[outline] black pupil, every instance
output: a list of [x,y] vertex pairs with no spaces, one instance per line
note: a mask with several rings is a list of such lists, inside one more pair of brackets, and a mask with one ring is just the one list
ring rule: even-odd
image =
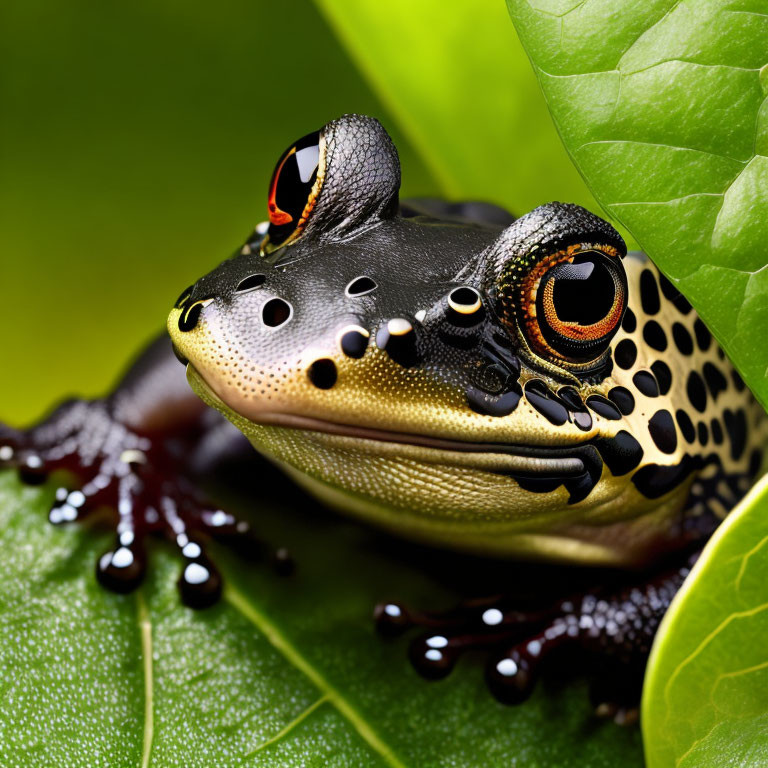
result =
[[[268,232],[270,243],[277,246],[285,241],[296,228],[306,205],[316,179],[319,162],[319,132],[315,132],[302,138],[283,154],[277,164],[275,174],[279,174],[275,182],[274,175],[270,187],[270,224]],[[273,204],[277,206],[278,220],[276,223],[272,209]]]
[[574,258],[572,263],[563,264],[553,269],[553,306],[561,322],[574,323],[584,326],[594,324],[604,319],[610,311],[615,300],[615,282],[611,271],[601,258],[594,254],[584,254]]

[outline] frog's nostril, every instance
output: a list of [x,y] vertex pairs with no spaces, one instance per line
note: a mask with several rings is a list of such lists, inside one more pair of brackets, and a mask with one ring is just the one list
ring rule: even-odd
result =
[[197,325],[201,315],[202,309],[212,302],[214,299],[204,299],[187,306],[182,306],[178,321],[178,327],[181,332],[191,332]]
[[308,369],[308,376],[312,384],[321,389],[330,389],[336,383],[337,377],[337,369],[335,363],[331,360],[327,358],[322,358],[313,362]]
[[262,317],[265,324],[270,327],[276,327],[281,325],[288,321],[292,313],[292,308],[290,304],[282,299],[278,298],[272,298],[264,306],[262,310]]
[[346,296],[354,297],[363,295],[373,292],[377,287],[376,282],[371,278],[367,276],[360,276],[349,283],[345,290]]

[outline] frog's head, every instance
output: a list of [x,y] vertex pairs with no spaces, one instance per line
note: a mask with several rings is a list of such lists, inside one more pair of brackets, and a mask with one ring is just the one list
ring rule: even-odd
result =
[[[416,537],[471,547],[607,561],[625,558],[627,550],[643,548],[627,520],[666,507],[630,482],[630,474],[643,465],[672,466],[681,460],[657,439],[675,440],[675,427],[664,422],[649,436],[648,417],[659,408],[632,384],[635,363],[616,371],[613,353],[629,297],[624,241],[610,225],[576,205],[547,204],[504,228],[401,214],[398,199],[400,171],[396,149],[377,120],[347,115],[292,145],[279,159],[268,192],[269,218],[235,255],[183,293],[167,320],[170,333],[195,391],[237,425],[261,453],[274,460],[323,500]],[[646,520],[644,532],[657,528]]]

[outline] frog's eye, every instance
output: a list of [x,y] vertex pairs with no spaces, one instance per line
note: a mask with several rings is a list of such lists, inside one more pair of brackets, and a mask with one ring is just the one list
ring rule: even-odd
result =
[[531,363],[555,375],[591,375],[609,362],[609,344],[620,326],[627,302],[627,280],[621,260],[626,253],[626,247],[620,235],[611,225],[580,206],[553,202],[543,205],[512,223],[483,255],[479,267],[484,272],[498,318],[518,340],[522,351]]
[[323,180],[323,145],[320,132],[314,132],[302,138],[285,151],[277,163],[269,186],[268,201],[269,225],[266,244],[269,248],[276,248],[296,238],[302,232],[313,209]]
[[618,329],[626,307],[627,295],[626,276],[617,251],[611,247],[590,249],[580,245],[570,247],[547,256],[538,261],[519,283],[517,308],[518,321],[529,345],[536,354],[557,364],[581,366],[597,360],[606,352],[609,342]]

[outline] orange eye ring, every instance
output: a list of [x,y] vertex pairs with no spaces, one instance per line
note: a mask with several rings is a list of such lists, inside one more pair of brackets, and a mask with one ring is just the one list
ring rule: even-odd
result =
[[315,132],[302,138],[282,154],[275,168],[269,185],[267,205],[269,218],[269,226],[266,237],[262,244],[262,251],[266,253],[294,241],[304,230],[323,184],[325,173],[325,142],[320,132]]
[[277,201],[277,191],[278,181],[286,161],[296,153],[296,146],[289,149],[283,156],[279,162],[273,174],[270,184],[268,196],[268,215],[270,223],[276,226],[280,226],[291,223],[293,219],[292,215],[279,207]]
[[571,246],[541,258],[520,281],[515,304],[521,328],[532,351],[546,360],[565,367],[583,368],[599,361],[604,357],[611,339],[620,326],[627,300],[626,279],[618,251],[610,246],[593,246],[581,244]]

